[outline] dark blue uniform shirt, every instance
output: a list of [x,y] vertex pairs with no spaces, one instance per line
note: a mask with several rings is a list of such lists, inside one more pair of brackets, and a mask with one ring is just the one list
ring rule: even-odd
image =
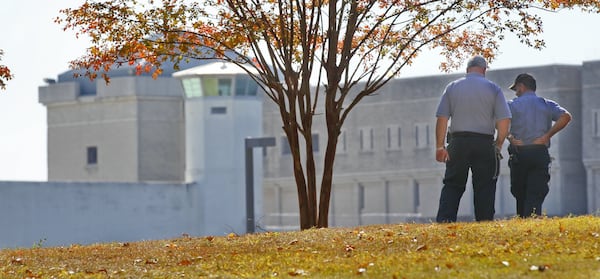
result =
[[566,110],[553,101],[538,96],[532,91],[528,91],[508,102],[512,115],[512,119],[510,133],[517,139],[521,140],[525,145],[530,144],[537,138],[541,137],[551,128],[553,121],[556,121]]

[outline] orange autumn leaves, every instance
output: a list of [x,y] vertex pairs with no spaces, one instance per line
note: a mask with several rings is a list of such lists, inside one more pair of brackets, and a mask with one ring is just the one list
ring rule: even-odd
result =
[[[335,16],[338,26],[328,26],[328,16],[324,15],[330,1],[314,2],[274,0],[257,2],[233,0],[208,0],[197,2],[172,0],[152,1],[146,4],[138,1],[122,0],[87,1],[78,8],[62,10],[56,22],[63,25],[65,30],[73,29],[77,36],[90,36],[93,45],[88,54],[72,63],[73,68],[88,69],[87,75],[95,79],[98,71],[107,72],[111,67],[126,64],[135,64],[138,73],[152,72],[155,77],[161,74],[161,65],[166,61],[177,63],[190,59],[227,56],[227,51],[235,53],[236,58],[243,56],[287,56],[299,61],[306,58],[302,54],[309,46],[326,52],[335,51],[340,55],[350,54],[363,57],[357,61],[367,70],[382,69],[366,66],[381,59],[386,59],[407,66],[424,48],[439,48],[447,60],[440,67],[445,70],[456,68],[466,56],[476,52],[492,59],[506,33],[513,33],[527,46],[540,48],[545,45],[539,37],[542,31],[540,19],[535,15],[536,7],[555,11],[565,8],[578,8],[590,12],[598,12],[600,2],[591,0],[493,1],[476,0],[468,1],[449,1],[363,0],[338,3]],[[256,46],[260,43],[272,44],[285,52],[261,53]],[[326,50],[326,42],[335,39],[337,50]],[[390,67],[382,76],[399,73],[398,68]],[[353,14],[361,15],[353,22],[344,22]],[[299,36],[307,27],[311,30],[311,36]],[[276,64],[283,61],[265,59]]]
[[[10,70],[7,66],[3,65],[0,64],[0,89],[2,89],[2,90],[6,88],[6,83],[7,81],[12,79],[13,75],[12,75]],[[2,60],[3,52],[4,51],[0,49],[0,61]]]

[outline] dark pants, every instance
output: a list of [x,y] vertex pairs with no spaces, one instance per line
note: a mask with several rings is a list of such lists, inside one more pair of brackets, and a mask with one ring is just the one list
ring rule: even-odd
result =
[[511,184],[511,194],[516,198],[517,215],[521,217],[529,217],[533,214],[540,216],[542,213],[542,204],[549,191],[548,183],[550,179],[549,171],[550,159],[549,153],[547,147],[543,145],[528,145],[519,147],[509,146],[509,150],[510,158],[508,163],[510,168]]
[[492,136],[459,136],[453,135],[447,148],[450,159],[446,164],[445,176],[443,180],[444,185],[441,192],[438,214],[436,220],[438,222],[456,222],[460,200],[465,191],[469,170],[472,172],[472,180],[474,192],[474,199],[475,217],[477,221],[493,220],[495,211],[494,207],[497,176],[499,168],[499,164],[496,154]]

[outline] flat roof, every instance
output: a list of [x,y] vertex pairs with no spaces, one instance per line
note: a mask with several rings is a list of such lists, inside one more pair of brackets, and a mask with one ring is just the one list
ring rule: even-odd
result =
[[[190,76],[207,75],[226,75],[249,74],[241,66],[231,62],[219,61],[191,68],[173,73],[172,76],[177,78],[182,77]],[[258,74],[257,70],[253,66],[244,67],[251,73]]]

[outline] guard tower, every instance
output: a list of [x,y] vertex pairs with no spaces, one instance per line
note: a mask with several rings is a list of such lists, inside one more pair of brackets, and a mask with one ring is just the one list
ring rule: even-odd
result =
[[[180,79],[184,89],[185,131],[186,152],[185,167],[185,182],[196,184],[202,202],[200,214],[204,224],[221,224],[202,229],[204,234],[221,234],[231,232],[241,233],[246,231],[245,161],[244,139],[250,137],[259,137],[263,134],[262,125],[262,99],[257,93],[257,85],[243,69],[233,63],[219,61],[174,73],[173,77]],[[254,166],[255,176],[255,204],[262,204],[262,156],[253,155],[255,161]]]

